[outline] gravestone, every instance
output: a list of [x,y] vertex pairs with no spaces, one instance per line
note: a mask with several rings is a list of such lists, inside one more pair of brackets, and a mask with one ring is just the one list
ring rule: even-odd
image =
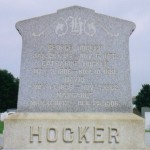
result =
[[150,131],[150,112],[145,112],[145,130],[146,130]]
[[129,54],[129,38],[135,27],[134,23],[116,18],[96,13],[92,10],[85,8],[75,6],[60,10],[56,13],[23,21],[17,23],[16,27],[22,37],[23,43],[22,53],[21,72],[18,105],[18,113],[11,115],[5,120],[4,141],[4,150],[34,150],[38,149],[43,150],[55,150],[59,149],[68,150],[96,150],[100,149],[105,150],[141,150],[145,149],[144,138],[144,122],[142,118],[132,114],[132,109],[130,83]]
[[141,110],[141,114],[143,118],[145,118],[145,114],[146,112],[150,112],[150,107],[142,107]]
[[18,105],[18,111],[21,112],[113,112],[132,112],[131,90],[130,83],[129,54],[129,37],[135,28],[134,23],[127,21],[99,14],[96,13],[92,10],[76,6],[60,10],[56,13],[23,21],[17,23],[16,27],[22,37],[23,41],[21,71]]
[[[149,145],[150,147],[150,112],[146,111],[144,117],[145,115],[145,141],[146,145]],[[147,108],[147,110],[148,110],[148,109]]]

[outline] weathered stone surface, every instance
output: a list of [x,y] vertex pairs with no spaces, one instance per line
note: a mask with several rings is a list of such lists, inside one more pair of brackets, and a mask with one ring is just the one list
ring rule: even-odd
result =
[[0,150],[2,149],[3,145],[3,136],[4,135],[0,134]]
[[145,144],[150,147],[150,132],[145,132]]
[[92,10],[85,8],[75,6],[60,10],[56,13],[22,21],[17,23],[16,27],[22,37],[23,42],[22,57],[19,95],[18,106],[18,111],[23,112],[100,112],[132,112],[132,110],[130,80],[129,57],[129,37],[134,29],[135,27],[134,23],[116,18],[96,13]]
[[143,119],[135,115],[126,113],[65,113],[18,113],[10,116],[5,120],[4,141],[4,149],[56,149],[70,150],[73,149],[87,150],[87,149],[91,150],[106,149],[144,149],[144,126]]

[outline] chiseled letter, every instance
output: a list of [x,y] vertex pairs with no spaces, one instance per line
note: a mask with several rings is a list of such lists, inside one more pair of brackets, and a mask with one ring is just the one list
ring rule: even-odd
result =
[[118,140],[119,134],[119,133],[117,129],[115,128],[108,128],[109,132],[109,143],[113,143],[113,138],[115,143],[119,143],[119,138]]
[[48,128],[47,131],[47,141],[50,142],[56,142],[57,140],[58,134],[56,129],[54,128]]
[[78,132],[79,136],[78,134],[79,140],[78,138],[79,143],[82,143],[83,138],[84,138],[86,143],[89,143],[88,139],[87,141],[86,133],[89,128],[90,127],[84,127],[84,129],[81,128],[83,127],[78,127]]
[[[104,133],[104,129],[102,128],[98,128],[94,127],[94,143],[104,143],[104,134],[103,136]],[[98,134],[98,132],[99,132],[99,133]]]
[[33,143],[33,136],[38,136],[38,143],[41,143],[42,142],[41,138],[41,134],[42,130],[41,127],[38,127],[38,131],[37,132],[33,131],[33,127],[30,127],[30,142]]
[[[69,143],[73,142],[74,138],[73,134],[74,132],[70,129],[72,128],[64,128],[63,131],[63,141]],[[69,132],[69,136],[67,136],[68,134],[67,133]]]

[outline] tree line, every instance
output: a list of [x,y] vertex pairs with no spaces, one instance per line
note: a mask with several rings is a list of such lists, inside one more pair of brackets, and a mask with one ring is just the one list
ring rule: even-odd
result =
[[18,91],[19,83],[19,79],[14,77],[13,75],[6,70],[0,70],[0,112],[3,112],[7,110],[8,109],[13,108],[17,108],[17,103]]
[[[0,68],[0,112],[3,112],[7,110],[7,109],[16,108],[17,108],[18,91],[19,85],[19,79],[14,77],[11,73],[6,70],[1,70]],[[143,87],[142,88],[138,94],[135,98],[134,104],[135,104],[139,112],[141,112],[141,108],[144,107],[150,107],[150,84],[145,84],[141,86]]]

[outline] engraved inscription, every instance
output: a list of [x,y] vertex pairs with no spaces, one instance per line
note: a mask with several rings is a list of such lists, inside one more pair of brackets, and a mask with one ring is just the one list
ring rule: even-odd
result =
[[39,37],[43,35],[44,35],[44,31],[40,33],[36,33],[34,31],[32,34],[33,37]]
[[76,17],[72,16],[67,17],[69,18],[63,19],[65,18],[60,18],[56,26],[55,31],[55,32],[59,38],[60,37],[66,35],[68,33],[75,35],[80,35],[84,33],[85,34],[89,36],[93,36],[96,32],[95,20],[94,22],[94,20],[90,18],[91,19],[84,19],[79,16]]
[[33,143],[33,137],[36,136],[38,137],[38,143],[41,143],[42,141],[41,134],[42,136],[42,128],[40,127],[39,126],[37,131],[34,131],[36,130],[32,128],[34,127],[30,127],[30,143]]
[[108,128],[109,132],[109,143],[113,143],[113,139],[115,143],[119,143],[119,133],[117,129],[115,128]]
[[[32,85],[33,90],[47,90],[45,89],[54,90],[63,91],[67,91],[69,92],[75,90],[73,89],[85,91],[88,92],[94,92],[95,89],[100,91],[104,90],[103,91],[107,90],[106,91],[110,90],[108,91],[115,91],[120,89],[119,85],[115,84],[83,84],[85,83],[78,85],[70,84],[71,80],[67,78],[67,80],[65,77],[65,81],[70,83],[58,84],[51,84],[45,83],[47,84],[41,83],[36,83]],[[81,83],[84,82],[83,78],[78,78],[80,79],[76,79],[75,82],[80,81]]]
[[63,141],[67,143],[70,143],[74,141],[74,133],[71,128],[64,128],[63,131]]
[[104,129],[102,128],[98,128],[94,127],[94,143],[104,143]]
[[[103,81],[102,77],[110,78],[118,76],[118,71],[115,64],[119,62],[120,58],[118,53],[114,51],[108,51],[104,49],[102,44],[81,44],[75,46],[71,44],[57,44],[49,43],[46,50],[38,50],[33,52],[31,56],[35,63],[31,71],[33,75],[50,79],[50,82],[38,82],[34,81],[29,87],[34,92],[42,93],[46,92],[49,93],[50,99],[40,98],[34,98],[36,102],[39,101],[39,103],[44,100],[48,106],[55,105],[61,106],[60,105],[66,106],[64,105],[70,104],[69,99],[74,99],[74,103],[78,106],[84,106],[88,105],[97,106],[103,106],[108,108],[112,107],[116,107],[119,105],[114,98],[114,100],[108,98],[108,100],[104,100],[101,103],[102,98],[98,99],[93,97],[95,96],[100,97],[100,92],[109,92],[110,94],[120,92],[121,88],[120,84],[114,80],[114,82],[107,81]],[[89,80],[91,75],[95,80]],[[115,105],[113,102],[111,101],[115,101]],[[54,80],[58,83],[52,81]]]
[[[78,142],[79,144],[86,143],[84,144],[93,143],[97,143],[101,144],[105,143],[112,144],[119,144],[119,131],[117,128],[111,127],[102,127],[94,126],[96,127],[82,126],[78,126],[75,128],[65,127],[60,129],[53,127],[54,128],[49,128],[49,127],[46,129],[42,127],[36,127],[30,126],[30,143],[36,142],[35,138],[33,137],[38,137],[38,143],[40,143],[45,140],[50,143],[56,143],[61,140],[61,141],[65,143],[69,143]],[[47,132],[42,132],[43,129],[43,131],[45,130]],[[35,129],[39,129],[36,131],[35,133]],[[41,134],[44,133],[46,133],[46,135]],[[46,139],[43,139],[44,138]]]
[[[84,33],[85,35],[90,36],[94,36],[96,33],[96,27],[95,20],[90,18],[91,19],[84,19],[79,16],[69,16],[69,17],[65,19],[66,18],[59,18],[58,22],[55,28],[55,32],[58,37],[60,37],[66,35],[68,33],[75,35],[80,35]],[[105,27],[102,24],[98,27],[101,27],[102,30],[105,31],[106,34],[112,37],[118,37],[119,35],[119,33],[112,33],[109,29]]]
[[47,141],[50,142],[56,142],[57,140],[58,134],[56,129],[54,128],[48,128],[47,131]]
[[87,140],[87,135],[86,134],[89,128],[90,127],[86,127],[82,128],[83,127],[78,127],[78,129],[79,135],[78,133],[79,137],[78,140],[79,138],[79,143],[82,143],[83,142],[83,138],[87,144],[88,143],[90,142]]

